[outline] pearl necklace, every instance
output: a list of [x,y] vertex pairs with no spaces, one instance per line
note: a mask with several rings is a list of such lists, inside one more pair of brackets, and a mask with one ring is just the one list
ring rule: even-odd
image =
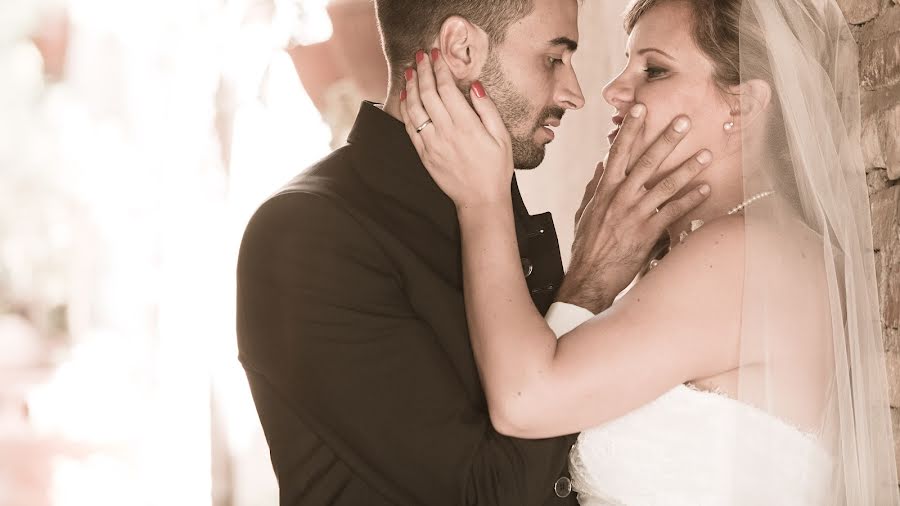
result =
[[776,193],[773,189],[772,191],[768,191],[759,193],[751,197],[732,209],[732,210],[728,212],[728,215],[732,215],[737,213],[755,202],[759,200],[770,196]]
[[[776,193],[773,189],[772,191],[761,192],[752,196],[730,210],[727,215],[731,216],[747,208],[747,207],[760,200],[775,194]],[[679,242],[683,242],[689,234],[704,226],[704,220],[691,220],[691,231],[682,231],[679,237]],[[651,269],[657,266],[660,261],[655,259],[650,262],[650,267]]]
[[[775,194],[775,191],[766,191],[754,195],[733,208],[726,214],[730,216],[736,214],[754,203],[762,199]],[[704,220],[691,220],[691,228],[690,232],[683,230],[679,236],[679,242],[683,242],[688,235],[704,225]]]

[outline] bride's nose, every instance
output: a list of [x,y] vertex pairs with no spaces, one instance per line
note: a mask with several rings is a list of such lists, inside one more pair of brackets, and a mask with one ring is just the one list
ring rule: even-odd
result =
[[623,77],[622,73],[615,78],[604,86],[602,93],[605,100],[623,114],[627,111],[634,102],[634,89]]

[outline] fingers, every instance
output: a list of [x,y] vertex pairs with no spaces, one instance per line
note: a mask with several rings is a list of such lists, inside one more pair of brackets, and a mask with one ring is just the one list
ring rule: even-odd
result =
[[704,149],[684,163],[677,169],[663,179],[645,194],[639,205],[641,212],[648,215],[676,195],[701,172],[708,166],[712,159],[712,155],[709,151]]
[[711,190],[708,185],[703,184],[687,193],[684,197],[667,204],[649,220],[652,228],[660,233],[690,212],[707,199]]
[[602,161],[596,165],[594,176],[588,184],[588,190],[594,193],[600,180],[604,177],[606,169],[605,167],[605,163]]
[[411,88],[415,88],[415,100],[420,100],[428,118],[430,118],[439,129],[452,128],[453,123],[437,89],[437,85],[430,55],[421,50],[416,53],[417,69],[413,74],[412,79],[408,79],[407,86],[408,94],[406,99],[412,101],[414,93]]
[[406,95],[406,89],[401,94],[400,113],[408,135],[412,141],[421,159],[425,152],[425,146],[423,138],[415,131],[419,123],[416,123],[412,120],[408,111],[408,101]]
[[474,107],[484,126],[496,141],[505,144],[509,144],[509,133],[503,121],[498,109],[493,101],[487,94],[481,82],[476,81],[471,84],[472,102]]
[[689,118],[685,116],[679,116],[672,122],[654,142],[632,165],[623,189],[636,193],[640,193],[645,183],[655,174],[662,163],[674,150],[690,129],[691,124]]
[[606,171],[608,180],[613,183],[619,183],[625,179],[627,169],[630,165],[631,151],[637,137],[643,126],[646,115],[646,107],[642,104],[634,104],[620,127],[619,132],[609,151],[607,156]]
[[415,130],[423,125],[430,119],[434,121],[426,110],[422,102],[417,82],[415,69],[410,68],[405,69],[406,86],[405,90],[401,93],[401,103],[405,105],[409,126],[412,132],[408,132],[412,139],[419,135],[426,136],[433,134],[434,127],[427,127],[419,133]]
[[576,227],[579,222],[581,217],[587,206],[594,197],[597,191],[598,185],[604,174],[604,165],[602,161],[596,166],[594,175],[591,180],[587,183],[580,206],[576,213],[575,220]]
[[449,114],[450,118],[454,125],[467,124],[478,120],[477,114],[475,113],[464,95],[457,85],[456,81],[447,64],[441,54],[439,49],[436,48],[431,50],[431,59],[435,77],[438,94]]
[[470,125],[478,120],[497,142],[508,144],[509,135],[498,109],[479,81],[474,82],[471,87],[472,99],[472,107],[457,86],[455,80],[439,50],[435,48],[430,52],[430,58],[422,51],[417,52],[417,71],[407,70],[407,91],[406,100],[411,123],[417,128],[430,118],[438,129],[444,128],[451,129],[458,125]]

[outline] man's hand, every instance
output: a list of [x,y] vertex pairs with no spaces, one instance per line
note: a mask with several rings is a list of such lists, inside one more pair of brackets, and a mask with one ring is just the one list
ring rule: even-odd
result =
[[655,174],[662,163],[674,150],[690,129],[690,121],[684,116],[677,118],[641,156],[633,157],[631,152],[636,138],[643,127],[647,107],[639,104],[632,107],[608,154],[606,163],[598,165],[594,177],[588,184],[581,208],[576,215],[575,238],[570,266],[557,297],[558,301],[578,305],[598,314],[611,305],[618,293],[626,288],[645,264],[652,249],[668,227],[708,198],[710,188],[703,184],[679,199],[668,202],[710,164],[712,156],[708,150],[702,150],[650,189],[645,188],[646,182]]

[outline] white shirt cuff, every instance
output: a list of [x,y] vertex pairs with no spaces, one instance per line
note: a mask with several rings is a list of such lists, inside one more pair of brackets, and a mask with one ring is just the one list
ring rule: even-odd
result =
[[591,311],[576,305],[560,302],[554,302],[546,313],[545,320],[557,337],[557,338],[569,332],[581,324],[589,320],[595,316]]

